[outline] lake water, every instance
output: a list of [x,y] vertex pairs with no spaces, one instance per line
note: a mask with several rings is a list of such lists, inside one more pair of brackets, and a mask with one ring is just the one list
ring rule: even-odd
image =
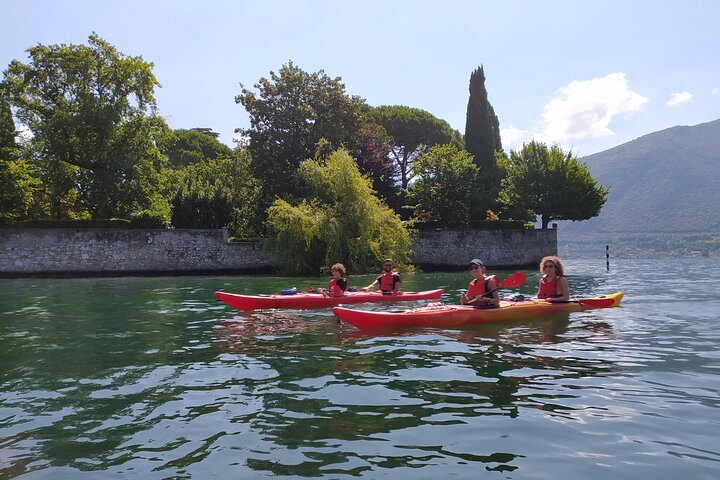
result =
[[[621,307],[460,329],[415,329],[367,333],[337,323],[330,310],[237,312],[215,300],[213,290],[266,294],[284,288],[324,285],[324,279],[238,276],[200,277],[0,280],[0,478],[58,479],[131,478],[360,478],[419,479],[462,478],[534,479],[718,479],[720,472],[720,263],[717,259],[614,260],[607,274],[603,258],[566,260],[573,295],[587,296],[622,290],[626,295]],[[405,290],[445,287],[445,301],[454,302],[471,277],[465,272],[406,275]],[[515,292],[534,293],[538,274],[527,270],[528,282]],[[353,286],[369,284],[370,276],[350,279]]]

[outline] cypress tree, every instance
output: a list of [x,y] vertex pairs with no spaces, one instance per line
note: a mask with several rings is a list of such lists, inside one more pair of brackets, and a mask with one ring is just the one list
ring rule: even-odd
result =
[[484,211],[489,208],[495,208],[497,195],[500,189],[500,174],[495,158],[495,151],[502,150],[498,117],[489,101],[485,83],[484,68],[481,66],[471,74],[469,85],[469,96],[466,119],[465,142],[465,148],[473,156],[475,164],[479,167],[479,185],[481,197],[478,214],[479,218],[484,219]]

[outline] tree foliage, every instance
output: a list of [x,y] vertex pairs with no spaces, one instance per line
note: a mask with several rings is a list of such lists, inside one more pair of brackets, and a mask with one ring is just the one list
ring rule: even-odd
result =
[[168,158],[170,168],[180,168],[209,159],[215,159],[222,155],[229,156],[232,150],[226,145],[218,141],[214,133],[208,129],[177,129],[172,131],[163,148],[163,152]]
[[263,213],[257,209],[256,201],[259,194],[258,182],[250,173],[250,157],[246,150],[238,149],[227,155],[221,155],[216,158],[206,158],[175,172],[177,189],[172,200],[172,225],[178,228],[220,228],[227,227],[231,236],[246,238],[256,234],[255,226],[263,220],[258,217]]
[[437,222],[442,225],[452,227],[468,225],[478,198],[477,185],[478,169],[469,153],[451,145],[440,145],[434,147],[419,157],[413,166],[413,174],[417,179],[410,188],[410,199],[414,204],[415,217],[421,221],[428,221]]
[[31,169],[27,162],[18,156],[18,146],[15,141],[16,129],[9,104],[0,97],[0,224],[13,220],[26,219],[31,206],[33,194],[40,186],[40,180],[34,177]]
[[400,210],[402,206],[402,199],[400,187],[395,180],[397,168],[390,154],[392,147],[392,139],[387,133],[382,126],[366,121],[360,126],[360,145],[356,160],[361,173],[372,180],[372,186],[382,200],[396,211]]
[[469,96],[466,119],[465,140],[465,149],[473,155],[476,165],[480,168],[479,187],[481,194],[480,203],[486,208],[495,208],[496,200],[500,189],[501,177],[501,171],[496,163],[495,152],[502,150],[499,123],[498,117],[488,99],[488,95],[485,85],[485,75],[482,65],[471,74],[469,85]]
[[309,197],[295,205],[278,198],[268,210],[269,235],[266,245],[273,254],[278,269],[286,273],[318,273],[322,267],[338,262],[344,263],[352,273],[363,273],[376,270],[384,258],[389,256],[402,265],[409,261],[410,236],[397,215],[375,196],[369,181],[361,175],[356,164],[346,150],[333,152],[326,160],[317,159],[304,161],[297,172],[310,193]]
[[323,70],[309,74],[291,62],[281,67],[278,73],[270,71],[270,78],[261,78],[254,86],[258,93],[242,87],[241,94],[235,97],[236,103],[242,104],[250,115],[250,129],[238,129],[247,139],[252,159],[253,172],[263,185],[263,189],[270,198],[279,194],[300,195],[298,183],[288,182],[293,178],[300,163],[306,159],[313,158],[317,144],[324,138],[332,149],[346,148],[351,151],[357,151],[361,98],[348,96],[340,77],[332,78],[325,74]]
[[548,147],[544,144],[534,141],[524,145],[520,152],[511,151],[510,157],[505,160],[506,177],[503,181],[503,201],[517,211],[525,211],[541,217],[542,228],[546,229],[551,220],[585,220],[598,215],[607,198],[608,189],[598,186],[596,181],[589,172],[586,165],[570,152],[565,153],[557,146]]
[[436,145],[447,144],[453,144],[459,147],[463,144],[459,133],[453,130],[446,121],[439,119],[428,112],[420,109],[397,105],[395,106],[380,106],[371,110],[370,117],[372,121],[382,126],[392,139],[392,147],[390,153],[397,166],[400,186],[406,190],[412,178],[412,164],[420,155]]
[[127,217],[131,212],[147,209],[169,213],[164,172],[165,163],[157,148],[168,132],[165,123],[156,113],[154,90],[158,83],[152,72],[152,65],[141,58],[124,55],[94,33],[88,38],[88,45],[38,45],[27,50],[31,61],[27,64],[13,60],[5,72],[3,86],[20,122],[32,131],[31,160],[45,187],[42,193],[48,215],[59,218],[88,215],[94,218]]

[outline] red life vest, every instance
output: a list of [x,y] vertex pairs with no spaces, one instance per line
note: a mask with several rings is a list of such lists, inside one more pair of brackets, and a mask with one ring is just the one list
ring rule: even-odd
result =
[[490,275],[492,276],[486,277],[484,281],[478,281],[481,279],[474,279],[470,282],[468,286],[467,297],[471,299],[477,296],[483,296],[486,298],[492,298],[494,294],[490,293],[486,294],[489,289],[488,284],[491,279],[495,281],[497,287],[497,275]]
[[342,296],[347,288],[347,279],[342,278],[337,280],[334,278],[329,281],[328,288],[328,292],[333,296]]
[[545,275],[540,280],[538,298],[556,298],[562,296],[561,294],[558,294],[558,279],[561,278],[556,276],[552,281],[547,280]]
[[387,272],[378,277],[380,291],[385,292],[392,292],[395,288],[395,283],[400,281],[399,273],[391,272]]

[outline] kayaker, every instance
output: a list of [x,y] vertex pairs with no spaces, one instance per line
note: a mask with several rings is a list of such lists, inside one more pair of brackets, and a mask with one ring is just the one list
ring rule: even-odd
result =
[[497,286],[497,275],[486,276],[486,269],[482,261],[478,259],[473,259],[470,263],[469,268],[470,273],[474,278],[468,285],[467,293],[462,293],[460,297],[460,303],[464,305],[470,305],[479,308],[491,308],[498,307],[500,302]]
[[361,291],[367,291],[374,288],[379,288],[380,292],[388,295],[401,293],[401,279],[399,273],[393,271],[394,263],[392,259],[386,258],[383,263],[383,273],[375,279],[373,283],[366,287],[361,288]]
[[569,300],[569,285],[564,273],[564,268],[562,262],[558,256],[545,256],[540,263],[540,271],[542,276],[539,282],[539,286],[537,298],[548,302],[563,302]]
[[346,269],[342,263],[336,263],[331,268],[331,272],[333,277],[329,282],[327,289],[323,288],[318,289],[319,293],[328,296],[333,296],[337,297],[342,296],[346,293],[348,286],[347,278],[345,278],[346,273]]

